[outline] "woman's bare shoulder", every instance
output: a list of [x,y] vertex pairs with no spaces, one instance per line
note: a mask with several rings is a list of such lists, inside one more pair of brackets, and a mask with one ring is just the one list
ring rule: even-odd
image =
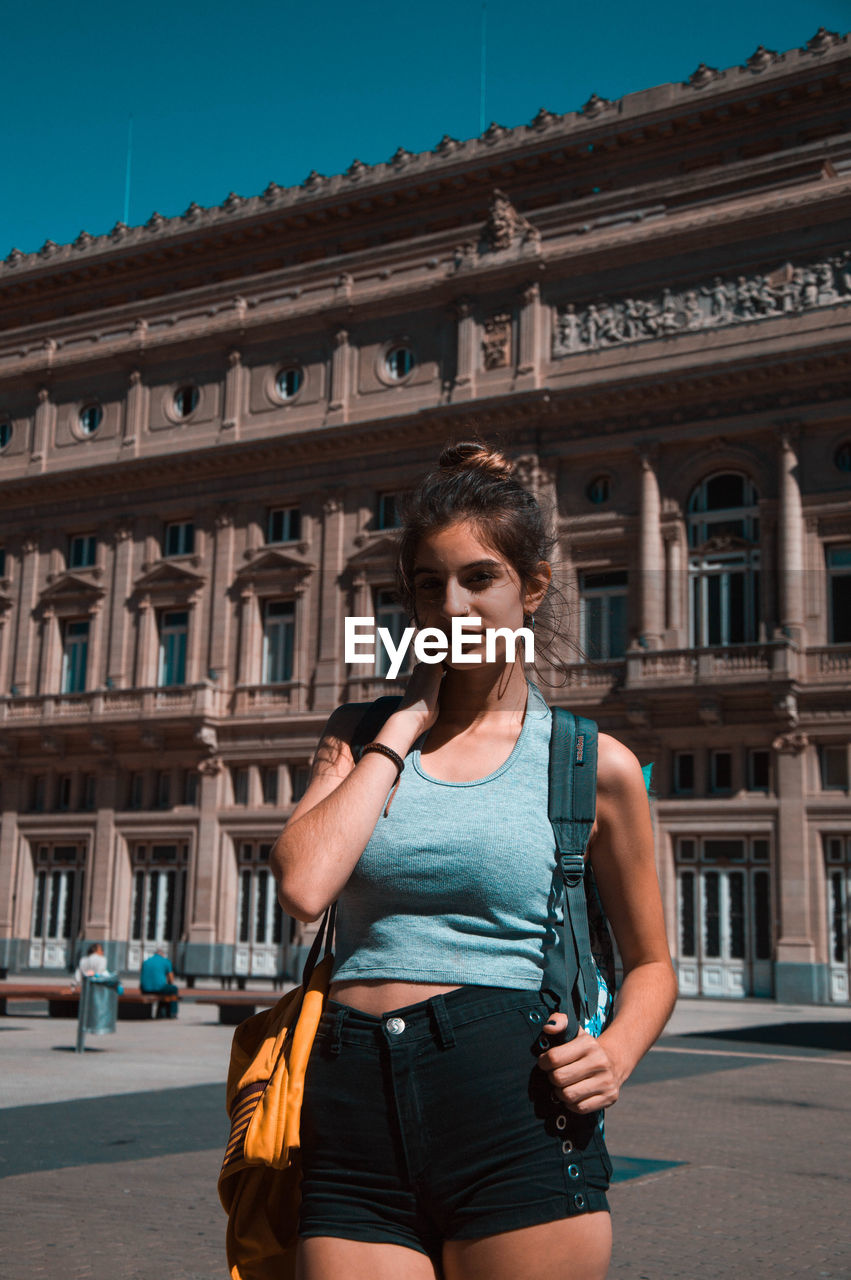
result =
[[598,740],[598,751],[597,774],[598,790],[605,794],[611,794],[625,791],[640,785],[641,792],[645,790],[644,778],[638,758],[625,744],[609,734],[600,733]]

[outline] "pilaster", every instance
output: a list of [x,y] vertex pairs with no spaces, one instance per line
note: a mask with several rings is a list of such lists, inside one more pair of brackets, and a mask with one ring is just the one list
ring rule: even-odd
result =
[[113,586],[110,603],[108,649],[106,668],[108,687],[123,688],[128,686],[131,680],[132,663],[128,653],[131,633],[128,605],[132,582],[132,564],[133,546],[132,529],[128,523],[115,528],[113,539]]
[[230,510],[219,510],[215,517],[215,542],[210,604],[210,624],[208,654],[208,674],[211,679],[229,685],[231,678],[230,667],[231,629],[230,608],[228,590],[233,578],[234,532],[234,516]]
[[531,388],[539,386],[540,378],[542,310],[540,296],[540,286],[536,280],[523,291],[519,322],[519,355],[517,373],[517,384]]
[[793,432],[784,432],[780,434],[778,450],[778,568],[779,622],[783,635],[800,645],[804,645],[804,614],[803,581],[804,577],[803,540],[804,531],[801,493],[798,477],[798,461]]
[[341,328],[335,332],[331,366],[331,382],[328,415],[337,421],[345,423],[348,419],[348,412],[350,392],[350,358],[351,354],[347,331]]
[[23,539],[21,551],[21,578],[12,686],[21,695],[32,693],[37,675],[37,629],[34,625],[33,613],[37,594],[39,559],[39,544],[35,535]]
[[117,802],[118,775],[115,766],[101,764],[98,771],[96,797],[97,813],[87,872],[89,878],[88,899],[84,909],[84,937],[96,940],[111,938],[114,933],[111,909],[113,897],[113,879],[115,871],[115,811]]
[[318,581],[318,605],[317,616],[318,638],[313,710],[332,710],[338,703],[344,675],[343,650],[343,627],[344,599],[339,586],[340,578],[344,568],[344,539],[345,511],[341,493],[326,494],[323,504],[323,536]]
[[234,440],[239,438],[242,405],[243,369],[241,352],[233,349],[228,356],[228,368],[225,380],[224,411],[222,426],[222,430],[228,432]]
[[664,584],[663,553],[661,531],[661,500],[655,466],[657,454],[655,448],[645,447],[640,450],[640,524],[639,535],[640,569],[639,595],[640,601],[640,633],[642,646],[655,650],[661,646],[664,615]]
[[475,322],[472,305],[469,299],[463,298],[456,303],[454,309],[457,321],[457,347],[455,383],[452,394],[453,400],[463,400],[472,398],[475,394],[475,360],[476,356],[475,335]]

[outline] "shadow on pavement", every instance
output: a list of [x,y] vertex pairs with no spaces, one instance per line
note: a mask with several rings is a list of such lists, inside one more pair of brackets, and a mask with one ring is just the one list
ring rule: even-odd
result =
[[223,1153],[229,1130],[225,1107],[225,1089],[221,1083],[0,1109],[0,1177],[78,1166],[143,1159],[220,1148]]
[[748,1043],[847,1052],[851,1052],[851,1019],[847,1022],[812,1021],[698,1032],[691,1033],[688,1038],[698,1040],[720,1040],[737,1043]]

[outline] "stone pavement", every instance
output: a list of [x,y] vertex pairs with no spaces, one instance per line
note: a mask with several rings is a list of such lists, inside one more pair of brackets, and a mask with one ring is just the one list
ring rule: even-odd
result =
[[[609,1280],[764,1280],[851,1276],[848,1151],[851,1098],[851,1038],[847,1008],[780,1006],[763,1001],[723,1002],[682,1000],[665,1035],[636,1071],[606,1123],[617,1176],[611,1192],[616,1244]],[[77,1024],[30,1013],[0,1018],[0,1277],[30,1280],[225,1280],[224,1218],[216,1196],[216,1180],[227,1129],[222,1093],[232,1029],[217,1026],[214,1008],[184,1003],[178,1022],[120,1022],[114,1035],[89,1038],[85,1056],[73,1052]]]

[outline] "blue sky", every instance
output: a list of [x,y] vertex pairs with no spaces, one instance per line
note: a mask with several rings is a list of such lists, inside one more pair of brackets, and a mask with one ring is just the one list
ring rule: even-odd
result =
[[[432,148],[444,133],[464,139],[479,133],[482,0],[431,0],[427,6],[334,0],[312,7],[258,0],[224,4],[221,0],[149,0],[130,9],[105,0],[45,0],[41,5],[7,7],[3,23],[4,100],[0,189],[0,258],[14,246],[30,253],[48,238],[63,244],[83,230],[102,235],[124,214],[128,119],[133,116],[129,222],[143,223],[155,209],[167,217],[180,213],[192,202],[218,205],[232,189],[245,197],[260,193],[271,179],[283,186],[299,184],[312,168],[328,175],[346,169],[355,157],[369,164],[388,159],[400,144],[414,152]],[[701,61],[722,68],[743,62],[760,43],[781,52],[803,44],[821,26],[843,33],[851,27],[851,0],[716,0],[704,6],[666,0],[640,5],[619,0],[579,5],[542,0],[528,7],[511,0],[486,0],[486,120],[510,126],[528,122],[542,105],[558,113],[578,109],[593,92],[612,99],[662,82],[684,80]]]

